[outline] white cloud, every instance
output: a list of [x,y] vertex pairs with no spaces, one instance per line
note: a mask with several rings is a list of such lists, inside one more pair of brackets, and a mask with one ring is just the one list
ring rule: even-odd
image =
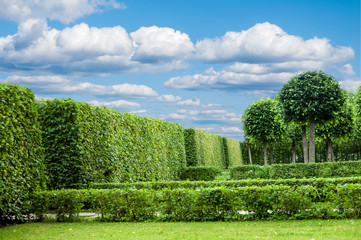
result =
[[221,127],[221,132],[226,133],[243,133],[243,131],[238,127]]
[[165,72],[189,66],[182,60],[193,46],[187,35],[169,28],[163,28],[151,27],[149,38],[142,38],[141,33],[148,32],[148,28],[144,27],[131,34],[137,39],[138,43],[134,45],[134,40],[129,35],[125,29],[120,26],[99,28],[89,26],[83,23],[68,27],[60,31],[56,29],[49,29],[45,20],[30,19],[19,24],[18,33],[4,37],[0,37],[0,70],[7,72],[27,72],[31,71],[41,74],[49,73],[73,75],[86,75],[120,73],[148,73]]
[[182,106],[199,106],[201,105],[200,100],[201,99],[195,98],[194,99],[190,99],[182,101],[179,101],[177,104],[177,105]]
[[140,107],[140,104],[133,102],[122,100],[113,101],[107,102],[102,102],[95,100],[88,102],[88,103],[95,106],[104,106],[109,108],[120,109],[129,109],[136,108]]
[[239,32],[227,32],[223,37],[214,39],[205,39],[197,42],[196,47],[196,58],[206,61],[215,62],[231,62],[235,61],[244,62],[274,62],[314,60],[315,61],[319,60],[333,62],[341,62],[350,59],[354,57],[354,51],[349,47],[333,47],[328,39],[321,39],[316,37],[308,40],[303,40],[300,36],[289,35],[276,25],[266,22],[264,23],[259,23],[247,30]]
[[356,74],[355,73],[351,64],[347,64],[343,65],[340,69],[339,67],[339,72],[340,72],[348,76],[352,76]]
[[49,93],[57,93],[80,94],[89,94],[107,97],[108,96],[113,98],[120,97],[131,97],[135,98],[154,97],[158,95],[156,91],[149,87],[144,85],[140,85],[130,84],[126,83],[117,85],[112,85],[108,86],[95,84],[87,82],[78,82],[74,80],[68,79],[62,76],[11,76],[6,78],[3,82],[10,82],[22,85],[23,84],[34,90],[38,92]]
[[125,9],[126,7],[125,3],[120,3],[114,0],[41,0],[0,0],[0,17],[19,22],[25,21],[31,18],[58,20],[64,23],[68,23],[80,17],[104,10],[105,9],[112,8]]
[[173,102],[180,101],[181,99],[181,97],[172,95],[162,95],[158,97],[157,96],[156,100],[162,102]]
[[185,115],[183,115],[175,113],[170,113],[167,118],[168,119],[184,119],[188,117]]
[[355,92],[357,92],[358,87],[361,86],[361,78],[356,78],[354,79],[348,79],[341,81],[340,80],[340,85],[343,89]]
[[175,31],[174,29],[166,27],[161,28],[156,26],[152,26],[150,27],[142,27],[136,31],[130,34],[134,42],[135,52],[131,59],[137,60],[143,62],[151,62],[176,58],[181,59],[187,57],[194,49],[193,43],[191,41],[188,35],[179,31]]

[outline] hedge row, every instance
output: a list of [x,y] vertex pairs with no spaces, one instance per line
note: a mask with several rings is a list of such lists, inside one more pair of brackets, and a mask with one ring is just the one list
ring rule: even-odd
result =
[[69,100],[55,100],[41,102],[39,106],[45,151],[47,170],[50,178],[49,187],[54,189],[63,188],[77,188],[92,182],[124,182],[168,180],[177,180],[186,164],[183,129],[180,125],[151,118],[140,117],[126,113],[121,113],[111,109],[95,107],[88,104]]
[[251,187],[256,187],[254,186],[262,187],[270,185],[284,185],[294,187],[306,185],[310,185],[319,189],[323,188],[327,186],[331,186],[349,184],[361,184],[361,177],[347,177],[345,178],[321,178],[299,179],[249,179],[245,180],[223,181],[178,181],[156,182],[148,182],[126,183],[94,183],[90,185],[90,188],[97,189],[145,189],[160,190],[165,188],[170,189],[184,188],[189,189],[209,188],[222,187],[228,188]]
[[300,178],[313,178],[342,177],[361,176],[361,161],[349,161],[347,162],[330,162],[318,163],[306,164],[302,163],[292,164],[276,164],[268,166],[251,165],[235,166],[230,168],[231,179],[252,179],[256,178],[267,179],[277,179]]
[[192,166],[190,167],[185,168],[181,176],[181,180],[200,181],[213,181],[217,175],[218,175],[222,172],[221,169],[213,166],[209,166],[193,167]]
[[29,89],[11,84],[0,84],[0,181],[0,225],[11,220],[22,220],[22,212],[29,208],[30,204],[29,200],[33,192],[44,188],[45,178],[44,173],[43,152],[40,128],[37,120],[38,116],[34,103],[34,95]]
[[238,141],[226,138],[221,137],[221,136],[197,129],[193,128],[185,129],[185,143],[187,163],[188,166],[214,166],[222,168],[228,168],[229,166],[238,165],[242,164],[242,157],[240,145]]
[[231,188],[183,189],[165,189],[156,191],[147,189],[131,189],[125,190],[119,189],[107,190],[62,190],[46,192],[40,192],[34,200],[33,207],[33,212],[41,219],[45,213],[53,212],[57,213],[57,221],[63,221],[74,220],[82,210],[93,211],[100,214],[102,220],[117,221],[144,221],[149,220],[172,221],[209,221],[232,220],[277,219],[333,218],[356,217],[361,217],[361,184],[349,184],[336,187],[329,191],[323,202],[318,202],[318,190],[311,186],[302,186],[295,188],[288,186],[249,187],[229,189]]

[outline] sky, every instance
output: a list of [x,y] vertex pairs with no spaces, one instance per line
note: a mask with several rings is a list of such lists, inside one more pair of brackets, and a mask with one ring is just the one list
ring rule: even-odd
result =
[[178,123],[186,128],[193,127],[242,141],[244,137],[241,122],[241,117],[248,105],[261,98],[274,97],[289,79],[305,71],[320,70],[332,75],[340,84],[342,88],[354,92],[361,83],[360,70],[360,0],[222,0],[152,0],[0,0],[0,83],[10,82],[31,88],[37,99],[69,98],[98,106],[104,106],[118,110]]

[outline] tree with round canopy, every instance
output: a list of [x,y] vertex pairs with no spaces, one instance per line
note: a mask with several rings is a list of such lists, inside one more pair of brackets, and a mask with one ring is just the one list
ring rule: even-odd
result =
[[[244,115],[242,116],[243,128],[246,135],[254,139],[263,143],[264,149],[264,165],[268,165],[267,158],[267,144],[272,142],[279,138],[282,134],[284,130],[281,122],[281,118],[282,118],[278,104],[275,100],[268,98],[258,100],[251,104],[245,111]],[[271,165],[272,163],[272,157],[271,159]]]
[[319,71],[307,71],[292,78],[289,82],[284,85],[279,94],[279,98],[285,114],[287,116],[294,121],[300,123],[309,123],[309,162],[315,162],[315,127],[316,123],[321,123],[332,119],[335,115],[335,113],[339,111],[344,103],[345,99],[338,82],[331,76]]

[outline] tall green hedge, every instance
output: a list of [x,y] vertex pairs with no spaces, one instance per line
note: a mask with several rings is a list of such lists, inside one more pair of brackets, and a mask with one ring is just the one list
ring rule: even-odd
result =
[[0,219],[1,225],[9,220],[23,220],[23,214],[26,214],[30,206],[30,199],[34,191],[40,190],[44,188],[45,179],[43,162],[44,158],[41,137],[41,133],[39,127],[34,95],[28,88],[10,84],[0,84],[0,182]]
[[226,157],[224,149],[223,139],[221,136],[197,129],[193,128],[185,129],[185,143],[187,159],[187,166],[216,166],[226,168]]
[[122,182],[167,180],[178,180],[185,165],[185,154],[183,129],[180,125],[151,118],[140,117],[126,113],[121,113],[117,111],[103,107],[95,107],[88,104],[62,99],[43,102],[39,104],[39,110],[41,114],[41,122],[43,133],[44,145],[46,149],[46,164],[50,175],[49,187],[54,188],[76,188],[92,182],[107,182],[111,181]]
[[225,152],[225,167],[227,168],[230,166],[241,165],[243,164],[241,147],[240,142],[236,140],[224,137],[223,136],[223,141]]

